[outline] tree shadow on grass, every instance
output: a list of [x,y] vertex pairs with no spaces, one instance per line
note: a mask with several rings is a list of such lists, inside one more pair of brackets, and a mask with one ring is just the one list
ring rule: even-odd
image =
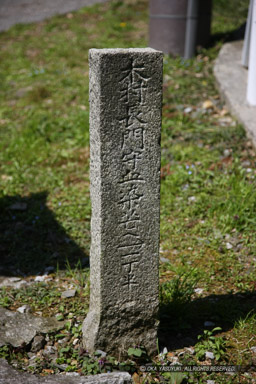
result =
[[6,196],[0,199],[0,210],[1,214],[0,227],[0,276],[21,276],[45,273],[46,267],[53,267],[49,270],[64,269],[67,267],[67,260],[71,267],[74,267],[80,260],[84,266],[89,260],[82,250],[74,241],[70,239],[63,227],[58,223],[53,212],[46,206],[47,192],[33,193],[29,197],[13,196]]
[[[215,327],[221,327],[223,331],[227,331],[233,328],[236,322],[240,319],[244,319],[248,314],[251,311],[256,313],[256,291],[250,292],[221,295],[211,295],[204,298],[200,298],[187,303],[175,302],[165,303],[160,306],[160,315],[159,340],[160,348],[167,347],[168,350],[180,349],[186,347],[192,346],[198,342],[198,335],[202,334],[204,329],[212,329]],[[215,323],[207,327],[204,322]]]

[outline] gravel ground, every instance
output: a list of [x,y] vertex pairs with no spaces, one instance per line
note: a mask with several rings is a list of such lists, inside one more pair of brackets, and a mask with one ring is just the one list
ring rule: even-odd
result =
[[82,8],[82,7],[92,5],[96,3],[102,3],[108,0],[0,0],[0,31],[8,30],[12,26],[18,23],[27,23],[39,21],[49,18],[57,14],[63,14]]

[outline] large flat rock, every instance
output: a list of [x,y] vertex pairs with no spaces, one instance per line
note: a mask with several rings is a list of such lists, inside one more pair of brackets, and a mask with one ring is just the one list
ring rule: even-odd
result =
[[30,314],[25,313],[13,312],[6,309],[0,306],[0,346],[7,345],[11,345],[16,348],[25,344],[29,344],[36,335],[37,334],[43,334],[50,333],[57,330],[64,328],[64,322],[60,322],[53,318],[49,318],[37,317]]
[[27,373],[24,373],[16,370],[9,365],[6,360],[0,358],[0,384],[65,384],[128,384],[132,384],[132,380],[130,375],[125,372],[115,373],[101,374],[93,376],[84,376],[56,375],[52,375],[44,377]]
[[215,63],[214,72],[219,88],[227,103],[232,113],[244,126],[248,135],[252,140],[255,147],[256,147],[256,108],[249,105],[246,98],[247,88],[247,79],[248,73],[247,69],[242,66],[241,60],[243,41],[238,41],[224,44]]

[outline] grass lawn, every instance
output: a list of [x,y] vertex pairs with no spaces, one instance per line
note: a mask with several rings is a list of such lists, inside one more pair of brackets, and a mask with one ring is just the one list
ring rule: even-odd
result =
[[[88,48],[147,47],[148,0],[115,0],[35,24],[18,25],[0,35],[0,228],[1,276],[21,276],[29,284],[19,289],[7,287],[0,289],[0,305],[13,310],[27,303],[37,315],[51,315],[66,320],[66,327],[61,333],[49,336],[51,344],[56,347],[57,359],[54,363],[38,352],[36,365],[30,367],[28,350],[1,346],[0,355],[20,368],[42,374],[58,373],[63,370],[88,374],[106,371],[119,364],[114,358],[108,357],[103,361],[100,355],[91,356],[81,349],[81,324],[88,310],[89,298],[89,275],[88,260],[90,244],[89,153],[88,58]],[[161,198],[160,299],[159,355],[153,359],[154,363],[165,362],[177,362],[188,365],[241,365],[241,371],[233,375],[212,373],[178,373],[150,374],[140,372],[137,367],[144,360],[139,356],[142,347],[130,353],[128,367],[136,383],[160,382],[165,378],[167,383],[207,383],[207,379],[219,383],[256,383],[256,375],[251,366],[256,365],[256,230],[256,154],[242,127],[230,114],[220,98],[212,71],[214,61],[223,42],[246,20],[248,1],[238,0],[228,1],[214,0],[212,31],[213,35],[211,47],[199,51],[197,56],[190,60],[164,56],[164,84],[162,143]],[[61,292],[72,287],[77,290],[75,298],[60,299]],[[41,282],[33,282],[36,275],[43,275],[46,269],[49,277]],[[207,358],[205,352],[213,352],[214,359]],[[58,343],[63,338],[67,339],[65,343]]]

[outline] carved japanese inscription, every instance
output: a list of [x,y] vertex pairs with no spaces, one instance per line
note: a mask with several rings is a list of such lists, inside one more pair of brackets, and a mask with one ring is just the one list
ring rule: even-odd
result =
[[90,53],[90,138],[91,164],[90,168],[92,212],[91,227],[91,250],[90,254],[91,284],[90,309],[83,326],[84,345],[88,350],[102,349],[113,354],[124,355],[129,347],[135,345],[142,345],[152,354],[156,349],[158,298],[158,258],[159,236],[160,148],[162,82],[162,53],[151,49],[112,49],[100,50],[92,49]]

